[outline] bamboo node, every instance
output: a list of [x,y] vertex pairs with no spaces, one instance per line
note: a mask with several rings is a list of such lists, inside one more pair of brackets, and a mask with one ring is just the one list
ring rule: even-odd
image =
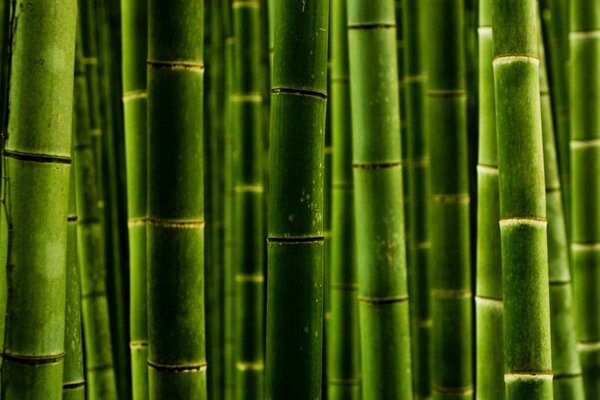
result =
[[124,92],[122,98],[124,102],[136,99],[145,99],[149,96],[147,96],[147,91],[143,90],[134,90],[132,91]]
[[522,217],[501,218],[499,222],[500,228],[504,227],[520,225],[529,225],[541,227],[547,227],[547,220],[544,218],[532,216],[524,216]]
[[598,250],[600,250],[600,242],[585,243],[583,242],[572,242],[570,246],[572,251],[577,252],[590,252],[588,251],[594,252]]
[[237,102],[262,103],[263,99],[261,93],[247,93],[245,94],[235,94],[231,95],[231,97],[232,101]]
[[204,66],[203,62],[182,60],[147,60],[147,64],[152,67],[160,69],[185,70],[203,73],[204,71]]
[[552,381],[553,377],[552,371],[513,371],[509,372],[504,372],[504,378],[505,382],[516,381],[541,381],[548,380]]
[[466,203],[466,204],[470,203],[470,196],[467,194],[463,194],[459,193],[457,194],[432,194],[431,197],[432,202],[437,203]]
[[144,341],[130,341],[130,346],[129,344],[130,349],[138,349],[143,348],[141,349],[148,348],[149,344],[150,343],[146,340]]
[[236,369],[240,371],[245,371],[249,370],[258,371],[262,370],[265,368],[264,363],[260,362],[236,362]]
[[367,30],[388,29],[393,29],[397,28],[395,23],[364,22],[362,23],[352,23],[347,25],[348,29],[353,30]]
[[408,295],[402,295],[400,296],[380,297],[376,297],[358,296],[359,303],[370,305],[385,305],[406,302],[410,299]]
[[76,389],[82,387],[84,387],[86,383],[85,380],[80,380],[76,381],[68,382],[63,383],[63,390],[71,390]]
[[207,369],[207,362],[201,362],[196,364],[182,365],[168,365],[164,364],[156,363],[148,359],[147,362],[148,366],[154,369],[161,370],[168,372],[178,373],[205,372]]
[[600,30],[587,30],[583,31],[575,31],[569,32],[569,38],[572,39],[583,39],[587,38],[596,39],[600,39]]
[[132,227],[141,226],[146,224],[147,220],[145,217],[139,217],[135,218],[129,218],[127,223],[128,225],[128,227]]
[[232,8],[240,8],[244,7],[257,8],[261,7],[259,1],[255,0],[233,0],[232,3]]
[[477,168],[477,172],[485,173],[493,175],[498,175],[499,171],[498,166],[488,165],[478,164],[476,168]]
[[204,220],[170,220],[166,219],[146,218],[146,222],[151,226],[161,227],[165,228],[184,229],[191,229],[202,228],[206,225]]
[[577,349],[581,352],[591,352],[600,351],[600,341],[592,341],[588,342],[578,342],[577,345]]
[[596,147],[600,146],[600,138],[593,138],[591,139],[571,139],[569,144],[571,149],[582,149],[587,148]]
[[457,290],[447,289],[431,289],[431,294],[432,298],[441,299],[451,299],[470,298],[472,297],[472,293],[470,289],[465,289],[467,290],[461,289]]
[[432,387],[434,393],[444,395],[470,395],[474,393],[472,385],[465,386],[461,387],[446,387],[435,384],[433,384]]
[[2,358],[17,363],[29,365],[34,366],[39,365],[56,363],[60,362],[64,359],[65,353],[63,352],[55,354],[41,355],[31,355],[15,354],[8,352],[5,349],[2,353]]
[[388,162],[382,162],[360,163],[354,163],[352,164],[353,168],[359,169],[363,169],[367,170],[371,169],[383,169],[390,168],[401,167],[401,161],[392,161]]
[[521,62],[530,63],[535,65],[539,65],[539,59],[536,55],[520,54],[511,54],[509,55],[501,55],[494,57],[493,62],[494,67],[498,65],[510,64],[516,62]]
[[16,160],[40,163],[49,163],[64,164],[71,165],[71,157],[51,154],[37,153],[23,152],[12,150],[5,149],[4,154],[5,156]]
[[327,100],[327,94],[319,91],[308,90],[299,88],[283,87],[276,87],[271,90],[273,95],[286,94],[313,97],[323,100]]
[[238,282],[246,282],[259,283],[263,283],[265,279],[263,274],[237,274],[235,277],[235,281]]
[[263,193],[264,191],[264,185],[260,184],[249,184],[247,185],[239,185],[235,186],[234,191],[237,193],[248,193],[246,192]]

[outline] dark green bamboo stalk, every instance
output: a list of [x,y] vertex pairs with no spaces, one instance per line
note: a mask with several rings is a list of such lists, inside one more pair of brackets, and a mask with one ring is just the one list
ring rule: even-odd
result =
[[151,399],[206,399],[206,379],[204,297],[204,227],[203,144],[203,47],[204,9],[202,0],[180,0],[168,2],[151,0],[149,4],[148,93],[148,234],[147,238],[148,258],[149,395]]
[[122,8],[122,52],[123,62],[122,66],[124,121],[125,137],[126,142],[128,219],[129,236],[130,292],[130,343],[132,394],[134,400],[146,400],[148,396],[148,338],[146,297],[146,265],[146,256],[147,154],[147,138],[146,131],[147,109],[146,72],[147,46],[147,0],[125,0],[121,2]]
[[116,386],[112,354],[110,327],[106,289],[106,275],[102,236],[101,213],[99,202],[97,171],[95,159],[94,134],[90,126],[90,111],[89,104],[86,100],[88,87],[83,68],[77,78],[76,124],[73,139],[73,152],[76,183],[76,196],[78,216],[78,250],[81,279],[82,306],[87,386],[87,395],[89,399],[116,398]]
[[266,397],[270,399],[316,399],[322,396],[323,290],[323,150],[326,106],[328,19],[328,0],[318,0],[310,2],[274,2],[274,47],[272,80],[269,207],[268,226],[268,253]]
[[73,86],[77,8],[74,1],[49,1],[34,3],[13,0],[11,4],[10,72],[8,96],[11,111],[3,128],[5,133],[2,148],[3,172],[2,201],[2,239],[4,271],[6,282],[4,315],[1,381],[3,399],[57,400],[62,398],[63,370],[65,343],[65,303],[67,252],[67,225],[73,101]]
[[555,139],[550,92],[548,84],[543,42],[540,35],[539,46],[540,68],[540,94],[543,138],[544,146],[544,159],[546,202],[546,211],[548,219],[548,237],[549,281],[552,363],[554,400],[583,400],[584,396],[581,366],[576,346],[577,341],[574,321],[573,300],[569,262],[568,244],[556,147],[557,143]]
[[411,221],[412,235],[408,245],[412,250],[412,271],[410,275],[410,283],[412,303],[411,308],[411,335],[413,350],[413,392],[417,399],[425,399],[431,397],[431,313],[429,259],[430,246],[428,221],[430,188],[428,178],[429,158],[424,116],[425,106],[425,84],[422,33],[422,3],[414,0],[404,0],[403,13],[404,46],[405,50],[404,69],[406,116],[406,126],[408,149],[408,157],[407,166],[411,166],[408,182],[410,189],[411,208],[408,217]]
[[332,234],[330,260],[330,293],[332,314],[328,336],[328,400],[360,400],[360,346],[358,304],[357,297],[358,286],[355,251],[354,208],[354,195],[352,171],[352,128],[351,124],[347,22],[347,0],[331,0],[330,50],[331,64],[330,86],[331,122],[333,151],[332,160],[332,183],[331,194],[332,198],[331,219]]
[[427,11],[428,41],[427,69],[428,73],[427,92],[427,114],[431,164],[429,176],[431,187],[431,209],[430,218],[431,240],[431,287],[433,324],[432,329],[432,387],[434,398],[439,399],[453,398],[468,399],[473,397],[472,374],[472,322],[470,246],[468,152],[467,143],[467,109],[464,31],[464,1],[430,0]]
[[476,294],[476,385],[478,398],[493,400],[505,400],[504,377],[503,317],[501,247],[500,230],[498,223],[500,216],[498,172],[498,157],[496,127],[494,80],[492,62],[494,55],[492,29],[492,20],[493,4],[492,0],[479,0],[479,11],[479,149],[477,173],[478,177],[477,229]]
[[264,282],[263,266],[264,246],[264,173],[262,165],[263,151],[263,134],[262,96],[260,92],[260,2],[256,0],[234,0],[232,4],[233,27],[235,40],[234,55],[235,74],[232,97],[232,103],[234,119],[234,146],[237,155],[234,166],[235,241],[238,245],[238,250],[235,254],[236,326],[236,399],[262,399],[264,395]]
[[571,252],[574,283],[577,334],[579,342],[578,346],[583,372],[585,393],[588,399],[598,398],[600,393],[600,316],[597,311],[600,306],[600,225],[600,124],[600,25],[600,3],[594,0],[571,0],[570,5],[570,72],[569,77],[570,137],[572,185],[571,190]]
[[7,86],[9,62],[9,53],[8,51],[10,27],[10,5],[9,1],[2,1],[0,5],[0,123],[5,124],[5,121]]
[[539,88],[539,63],[537,55],[537,17],[535,1],[507,0],[495,2],[493,25],[494,49],[495,56],[493,61],[499,170],[501,250],[503,276],[505,373],[506,400],[521,399],[553,399],[550,330],[548,267],[548,252],[546,234],[546,199],[544,187],[544,169]]
[[[67,219],[68,228],[67,235],[67,251],[65,329],[65,350],[62,400],[85,400],[85,390],[83,348],[81,325],[81,301],[80,278],[77,251],[77,218],[74,168],[71,167],[69,193],[69,209]],[[85,74],[80,81],[85,86]],[[75,88],[75,99],[77,99],[77,88]],[[76,77],[75,86],[79,84]]]
[[224,261],[224,307],[226,319],[224,329],[224,400],[235,400],[235,363],[236,356],[235,343],[235,321],[236,299],[235,268],[234,260],[236,251],[235,230],[234,184],[233,155],[234,151],[233,134],[233,110],[232,91],[234,71],[233,55],[234,51],[234,38],[231,36],[226,39],[225,48],[226,80],[226,85],[225,89],[227,102],[226,101],[225,151],[224,164],[225,184],[224,199],[225,213],[224,217],[225,231],[224,246],[225,250]]
[[363,398],[407,399],[411,398],[411,376],[409,310],[405,254],[401,152],[399,109],[399,95],[394,0],[371,2],[350,0],[348,4],[349,54],[352,118],[356,237],[360,312]]

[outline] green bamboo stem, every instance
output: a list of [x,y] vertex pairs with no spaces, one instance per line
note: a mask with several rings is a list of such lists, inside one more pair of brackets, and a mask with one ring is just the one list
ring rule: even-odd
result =
[[224,329],[224,400],[231,400],[235,399],[236,364],[235,333],[236,289],[234,260],[237,248],[235,238],[235,215],[233,183],[234,179],[233,158],[234,149],[233,136],[233,109],[232,92],[234,69],[233,57],[234,49],[234,38],[231,36],[226,39],[225,46],[226,81],[225,91],[227,100],[225,113],[227,122],[225,128],[225,146],[224,169],[225,180],[224,199],[225,214],[224,219],[225,228],[224,245],[225,250],[224,261],[224,307],[226,319]]
[[147,0],[125,0],[121,2],[122,8],[122,64],[124,123],[126,145],[128,218],[129,240],[130,300],[130,343],[132,394],[134,400],[146,400],[148,396],[148,371],[147,367],[148,345],[146,278],[146,233],[147,229],[146,216],[147,190],[147,139],[146,130],[147,108],[146,73],[147,45]]
[[201,0],[181,0],[170,2],[151,0],[149,4],[148,93],[148,219],[147,236],[148,262],[149,398],[154,399],[206,399],[205,319],[204,314],[204,210],[203,167],[203,113],[189,110],[202,110],[204,65],[203,56],[204,6]]
[[267,332],[266,371],[266,399],[316,399],[322,396],[323,292],[323,152],[326,106],[328,19],[328,0],[319,0],[310,2],[274,2],[274,47],[272,77],[272,95],[268,232]]
[[9,62],[9,55],[8,51],[10,27],[10,5],[8,1],[3,1],[0,5],[0,123],[5,124],[6,102],[7,86]]
[[[74,168],[71,168],[69,190],[69,207],[67,219],[67,244],[66,289],[65,328],[65,350],[62,395],[62,400],[85,400],[85,390],[83,348],[81,325],[81,301],[80,278],[77,251],[77,218]],[[85,74],[78,82],[76,74],[75,86],[81,84],[86,85]],[[77,86],[74,93],[77,100]],[[77,118],[74,114],[73,119]]]
[[90,113],[89,103],[85,100],[88,96],[88,84],[84,68],[85,64],[83,59],[78,64],[76,114],[76,124],[73,139],[73,152],[76,183],[76,197],[78,216],[78,250],[81,279],[82,307],[87,385],[87,395],[89,399],[115,398],[116,394],[116,384],[113,363],[107,293],[106,292],[106,274],[102,235],[102,226],[100,220],[101,210],[99,206],[98,181],[96,175],[97,171],[94,151],[93,134],[90,124]]
[[412,386],[410,352],[409,310],[405,253],[400,125],[399,116],[399,96],[395,12],[393,0],[370,2],[350,0],[348,4],[348,30],[353,142],[353,173],[355,189],[355,214],[360,316],[363,398],[411,399]]
[[234,132],[234,146],[237,155],[234,166],[235,241],[238,245],[234,260],[236,293],[235,313],[236,319],[236,399],[260,399],[264,397],[264,275],[263,271],[264,243],[264,173],[262,165],[263,149],[263,131],[262,96],[260,92],[260,2],[256,0],[234,0],[232,4],[233,26],[235,41],[233,62],[235,66],[232,104],[235,123]]
[[477,396],[482,399],[501,400],[505,399],[504,376],[503,317],[501,246],[500,229],[498,223],[500,216],[498,173],[498,155],[496,130],[494,80],[492,62],[494,56],[493,49],[492,20],[493,5],[492,0],[480,0],[479,5],[479,133],[478,177],[477,228],[476,293],[476,378]]
[[569,64],[570,144],[572,184],[571,189],[571,251],[575,299],[576,321],[578,344],[584,379],[584,387],[587,398],[591,399],[600,397],[600,316],[597,311],[600,306],[600,293],[597,289],[600,282],[600,202],[600,187],[598,183],[600,168],[600,84],[600,3],[593,0],[572,0],[570,4],[570,57]]
[[431,250],[432,342],[432,390],[434,399],[469,399],[473,397],[472,366],[472,306],[470,252],[469,190],[467,134],[467,109],[464,28],[464,4],[462,0],[457,1],[431,0],[428,5],[427,71],[428,75],[426,101],[431,163],[429,176],[431,188],[430,218],[431,240]]
[[495,3],[493,26],[494,48],[495,56],[493,60],[499,171],[501,253],[503,274],[505,379],[506,399],[553,399],[551,353],[548,272],[548,251],[546,235],[546,199],[544,185],[544,170],[539,81],[539,65],[538,56],[536,1],[507,0]]
[[412,254],[412,270],[409,281],[412,301],[411,310],[411,335],[413,351],[413,391],[416,399],[425,399],[431,397],[431,313],[429,259],[430,246],[428,223],[430,186],[427,178],[429,166],[428,142],[425,132],[425,84],[422,36],[422,2],[411,0],[403,0],[403,23],[405,55],[404,60],[404,75],[406,114],[406,127],[408,151],[406,164],[409,169],[408,184],[410,188],[410,198],[412,206],[408,215],[412,231],[411,240],[407,242]]
[[553,112],[552,116],[556,134],[556,144],[564,210],[567,227],[567,234],[569,234],[570,215],[570,170],[569,127],[569,106],[567,65],[569,54],[569,40],[568,33],[569,29],[568,6],[568,0],[542,0],[540,4],[542,21],[542,28],[546,45],[548,77],[550,85],[550,94]]
[[6,288],[3,301],[3,344],[1,378],[2,394],[3,399],[57,400],[62,398],[63,370],[65,343],[65,303],[67,252],[67,225],[73,101],[73,82],[76,28],[76,5],[74,1],[48,1],[36,3],[13,1],[11,5],[10,72],[8,95],[10,111],[3,129],[5,133],[2,148],[3,167],[2,206],[2,235],[4,272]]
[[360,400],[360,346],[358,305],[357,296],[358,286],[355,251],[354,206],[354,195],[352,171],[352,128],[351,124],[347,22],[347,0],[331,0],[331,11],[330,41],[331,73],[330,78],[331,130],[333,149],[332,159],[331,216],[331,227],[332,231],[330,261],[330,280],[331,318],[328,333],[328,400]]
[[573,300],[567,234],[560,182],[559,167],[556,148],[550,90],[548,84],[543,42],[540,35],[539,46],[540,68],[540,95],[544,152],[545,187],[546,193],[546,210],[548,221],[548,255],[551,337],[554,400],[584,400],[582,372],[576,345],[577,341],[574,321]]

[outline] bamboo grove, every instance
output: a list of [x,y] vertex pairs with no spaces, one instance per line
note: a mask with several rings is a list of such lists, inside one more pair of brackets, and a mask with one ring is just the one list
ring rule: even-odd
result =
[[600,400],[600,4],[599,0],[6,0],[0,2],[0,175],[0,399],[13,400],[362,400]]

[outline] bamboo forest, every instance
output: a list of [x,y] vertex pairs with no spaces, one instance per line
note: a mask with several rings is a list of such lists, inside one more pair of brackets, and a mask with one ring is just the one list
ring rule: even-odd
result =
[[600,0],[0,0],[0,400],[600,400]]

